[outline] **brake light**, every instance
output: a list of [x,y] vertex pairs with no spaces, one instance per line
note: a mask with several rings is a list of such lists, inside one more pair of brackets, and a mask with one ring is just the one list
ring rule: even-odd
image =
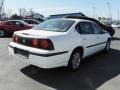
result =
[[47,39],[32,39],[32,47],[43,49],[48,50],[54,50],[54,47],[51,41]]
[[13,35],[13,42],[18,43],[19,41],[19,37],[15,35],[14,37]]
[[47,50],[54,50],[54,47],[52,41],[48,39],[43,39],[31,38],[19,37],[21,36],[14,35],[12,39],[13,39],[13,42],[17,43],[31,47],[42,49]]
[[33,39],[32,41],[33,47],[38,48],[39,43],[38,39]]
[[45,49],[49,48],[49,44],[48,40],[43,39],[43,40],[40,41],[41,48]]

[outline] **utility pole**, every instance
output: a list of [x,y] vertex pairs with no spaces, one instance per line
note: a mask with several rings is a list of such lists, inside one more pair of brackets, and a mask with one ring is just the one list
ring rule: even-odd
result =
[[1,19],[4,12],[4,4],[5,0],[0,0],[0,19]]
[[108,8],[108,18],[110,18],[111,6],[109,2],[107,2]]
[[108,24],[111,24],[112,23],[111,16],[111,6],[109,2],[107,2],[108,8]]
[[19,9],[19,13],[20,15],[18,16],[21,16],[22,8]]
[[118,11],[118,25],[119,23],[119,17],[120,13],[119,12],[119,8]]

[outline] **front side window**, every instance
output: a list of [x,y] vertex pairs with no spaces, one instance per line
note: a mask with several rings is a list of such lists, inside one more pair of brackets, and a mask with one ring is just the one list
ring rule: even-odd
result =
[[39,30],[49,31],[60,32],[64,32],[68,30],[73,24],[75,21],[71,20],[55,19],[52,19],[45,21],[42,23],[41,23],[37,26],[32,29]]
[[81,34],[93,34],[93,30],[89,22],[80,22],[76,27],[77,31]]
[[17,21],[16,23],[15,21],[15,25],[21,25],[21,23]]

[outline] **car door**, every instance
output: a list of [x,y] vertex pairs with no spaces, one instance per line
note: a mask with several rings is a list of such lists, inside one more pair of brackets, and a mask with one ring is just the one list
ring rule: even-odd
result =
[[80,22],[76,27],[76,29],[80,35],[80,39],[81,37],[83,41],[82,42],[84,46],[84,53],[83,57],[85,57],[92,54],[96,52],[95,49],[97,47],[93,46],[96,44],[96,37],[94,33],[93,29],[90,23],[88,22],[83,21],[85,22]]
[[17,21],[15,22],[16,26],[16,30],[18,31],[19,30],[24,30],[31,29],[33,27],[29,25],[24,23],[21,21]]
[[8,21],[9,25],[8,23],[7,30],[10,30],[8,31],[13,32],[19,30],[20,30],[20,23],[17,23],[17,21]]
[[14,21],[8,21],[4,23],[5,25],[5,27],[4,27],[7,32],[9,33],[13,33],[14,32],[14,28],[13,27],[15,26],[13,22]]
[[14,28],[13,26],[14,31],[24,30],[26,27],[24,24],[19,21],[14,21]]
[[105,48],[107,39],[106,37],[106,33],[96,24],[95,23],[91,23],[92,27],[93,28],[96,39],[96,49],[94,50],[99,51]]

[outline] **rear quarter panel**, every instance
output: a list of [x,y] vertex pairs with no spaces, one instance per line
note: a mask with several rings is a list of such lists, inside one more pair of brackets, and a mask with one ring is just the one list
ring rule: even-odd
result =
[[53,37],[51,37],[51,39],[53,43],[55,50],[55,52],[60,52],[67,51],[71,54],[73,50],[77,47],[81,46],[84,47],[82,43],[82,39],[78,37],[80,37],[80,33],[79,35],[78,32],[73,28],[69,31],[71,32],[67,32],[64,34],[59,36]]

